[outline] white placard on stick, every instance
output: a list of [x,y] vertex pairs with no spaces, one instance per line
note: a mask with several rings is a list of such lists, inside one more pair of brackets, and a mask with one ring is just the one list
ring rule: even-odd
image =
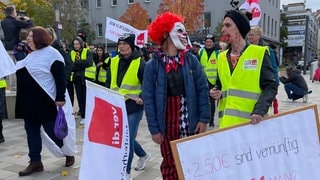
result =
[[320,170],[319,172],[320,163],[319,125],[318,110],[316,105],[312,105],[293,110],[273,116],[269,117],[255,126],[248,123],[223,129],[214,130],[201,134],[170,142],[179,175],[179,179],[194,180],[224,180],[228,179],[247,180],[281,180],[294,180],[317,179],[320,177]]

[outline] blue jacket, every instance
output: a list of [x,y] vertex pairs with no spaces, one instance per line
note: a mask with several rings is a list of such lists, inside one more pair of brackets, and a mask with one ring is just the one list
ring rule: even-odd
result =
[[[158,57],[157,53],[153,53],[153,58],[148,61],[145,68],[143,81],[142,88],[142,96],[144,103],[145,112],[149,130],[152,135],[159,133],[166,134],[165,129],[165,119],[167,84],[167,75],[162,60]],[[198,60],[195,56],[188,52],[182,70],[184,81],[185,91],[186,95],[188,112],[188,116],[189,132],[193,134],[197,125],[199,121],[206,123],[208,123],[210,119],[209,92],[209,90],[206,77]]]

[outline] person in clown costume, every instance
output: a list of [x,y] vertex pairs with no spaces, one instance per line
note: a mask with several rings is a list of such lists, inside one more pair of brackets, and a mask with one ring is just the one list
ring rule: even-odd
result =
[[186,34],[186,30],[183,24],[183,18],[170,12],[167,12],[158,16],[148,27],[149,37],[160,46],[155,50],[152,58],[146,64],[142,86],[142,97],[144,102],[145,112],[149,130],[152,136],[152,140],[156,143],[160,145],[161,152],[163,159],[160,169],[164,180],[178,179],[176,168],[170,147],[170,141],[200,133],[205,132],[210,119],[210,109],[208,96],[209,90],[206,77],[199,62],[195,56],[185,51],[186,47],[183,43]]

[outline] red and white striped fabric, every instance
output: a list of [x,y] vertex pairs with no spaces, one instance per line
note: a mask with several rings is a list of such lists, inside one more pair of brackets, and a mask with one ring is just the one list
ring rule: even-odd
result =
[[250,22],[250,26],[258,26],[260,18],[261,18],[261,9],[259,4],[259,0],[247,0],[244,2],[245,3],[241,5],[239,9],[242,10],[243,10],[243,9],[252,13],[252,20]]

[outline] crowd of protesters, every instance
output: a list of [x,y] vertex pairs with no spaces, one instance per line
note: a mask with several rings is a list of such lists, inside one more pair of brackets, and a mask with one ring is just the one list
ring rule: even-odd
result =
[[[153,142],[160,144],[160,149],[163,159],[161,166],[162,179],[178,179],[169,141],[205,132],[208,125],[215,126],[215,121],[219,121],[219,127],[226,127],[244,122],[259,123],[268,112],[269,107],[275,102],[279,83],[278,70],[278,65],[273,48],[267,48],[262,41],[261,33],[254,39],[254,28],[250,27],[251,14],[233,10],[227,12],[224,17],[221,31],[222,37],[218,40],[214,34],[208,34],[202,39],[196,39],[191,42],[183,23],[183,18],[178,15],[169,12],[159,15],[148,27],[148,32],[153,43],[146,43],[140,48],[135,45],[135,34],[124,34],[120,36],[114,52],[110,53],[104,45],[88,45],[86,32],[79,30],[69,45],[57,39],[55,32],[52,28],[34,27],[30,18],[18,19],[14,6],[8,6],[6,10],[7,18],[2,22],[5,38],[5,48],[16,62],[35,61],[29,64],[35,67],[30,67],[26,64],[22,65],[18,72],[16,117],[24,118],[30,159],[29,167],[19,172],[19,176],[26,176],[39,171],[43,171],[41,155],[40,125],[44,126],[49,136],[59,147],[63,147],[63,142],[55,138],[52,131],[54,119],[57,115],[56,106],[74,106],[74,97],[77,98],[79,111],[72,114],[80,117],[79,124],[85,125],[86,111],[86,80],[114,90],[126,96],[125,100],[130,130],[130,151],[127,169],[127,179],[132,179],[130,175],[132,159],[135,153],[139,158],[135,170],[139,171],[144,169],[151,157],[135,139],[139,128],[139,124],[144,110]],[[5,95],[6,80],[0,78],[0,143],[4,142],[2,119],[7,118]],[[299,98],[303,98],[306,103],[305,95],[311,93],[306,86],[297,97],[293,95],[294,90],[288,88],[291,71],[287,72],[288,78],[280,77],[281,82],[285,83],[288,96],[293,101]],[[33,63],[39,58],[43,58],[49,62],[43,64],[47,70],[40,69],[43,76],[34,80],[32,74],[40,64]],[[48,85],[37,82],[43,80],[55,85],[56,89],[48,91],[56,91],[56,98],[47,93]],[[64,166],[72,166],[75,161],[73,153],[65,153],[66,161]],[[31,101],[33,97],[40,94],[44,95],[37,101]],[[33,102],[31,107],[27,105],[23,98]],[[45,53],[51,53],[52,57],[46,57]],[[248,60],[255,59],[258,63]],[[216,119],[216,109],[219,115]]]

